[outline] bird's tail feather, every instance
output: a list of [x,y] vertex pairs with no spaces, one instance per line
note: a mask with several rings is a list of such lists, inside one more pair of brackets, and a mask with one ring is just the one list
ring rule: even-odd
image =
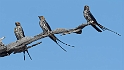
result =
[[32,59],[28,51],[28,50],[25,51],[29,54],[27,55],[30,57],[31,61]]
[[116,32],[105,27],[99,24],[98,25],[103,31],[107,30],[116,34],[120,36],[122,36]]
[[30,59],[32,60],[32,59],[28,51],[27,47],[26,45],[23,52],[24,54],[24,61],[25,59],[25,51],[26,51]]
[[64,50],[66,53],[67,51],[56,42],[56,44],[60,46],[60,48]]
[[57,38],[57,40],[63,44],[64,44],[68,46],[75,47],[73,46],[72,46],[63,42]]
[[25,51],[23,52],[24,58],[25,61]]

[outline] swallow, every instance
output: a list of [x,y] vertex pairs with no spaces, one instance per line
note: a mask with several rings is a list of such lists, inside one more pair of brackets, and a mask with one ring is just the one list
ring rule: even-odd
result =
[[[121,36],[121,35],[116,32],[115,31],[111,30],[101,25],[101,24],[98,23],[90,11],[89,6],[86,5],[84,6],[84,11],[83,11],[83,14],[86,20],[86,19],[88,24],[90,24],[91,26],[94,27],[98,32],[102,32],[102,30],[105,31],[106,30],[110,31],[110,32],[112,32],[118,35]],[[102,30],[98,29],[101,28]],[[98,28],[98,27],[100,27]],[[98,26],[98,27],[97,26]]]
[[[25,35],[22,27],[21,26],[20,22],[15,22],[16,27],[14,28],[14,32],[17,39],[18,40],[23,39],[21,38],[25,37]],[[23,50],[24,58],[25,61],[25,51],[27,52],[31,60],[32,60],[32,59],[27,49],[25,48],[28,46],[25,45],[23,49],[24,51]],[[26,49],[27,50],[25,50],[25,49]]]
[[91,24],[91,26],[97,30],[99,32],[103,32],[96,26],[99,25],[98,23],[90,11],[89,6],[85,5],[84,8],[83,14],[85,18],[87,21],[87,23]]
[[[43,33],[46,33],[52,31],[51,27],[49,25],[45,19],[44,16],[38,16],[40,20],[39,23],[39,24],[43,31]],[[72,46],[70,45],[69,45],[63,42],[57,38],[54,34],[50,34],[49,37],[51,39],[62,49],[67,52],[64,48],[59,45],[57,41],[58,41],[68,46]],[[74,47],[73,45],[72,47]]]

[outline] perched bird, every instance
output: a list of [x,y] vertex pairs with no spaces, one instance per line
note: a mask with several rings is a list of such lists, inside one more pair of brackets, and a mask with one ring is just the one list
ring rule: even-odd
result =
[[[25,37],[23,29],[21,26],[20,22],[15,22],[16,28],[15,26],[14,32],[17,39],[18,40],[23,39],[21,38]],[[32,60],[32,59],[27,49],[26,48],[27,46],[26,45],[21,49],[23,49],[24,57],[24,61],[25,59],[25,50],[27,52],[31,60]],[[19,49],[18,52],[20,51]]]
[[[102,32],[102,30],[104,31],[107,30],[112,32],[120,36],[122,36],[116,32],[109,29],[105,27],[98,23],[90,11],[89,6],[85,5],[84,8],[83,14],[85,18],[86,19],[88,24],[89,24],[93,27],[99,32]],[[101,31],[97,26],[98,26],[102,29]]]
[[[40,20],[39,24],[43,31],[43,33],[46,33],[52,31],[51,27],[49,25],[45,19],[44,16],[38,16]],[[65,51],[66,51],[64,48],[59,45],[57,41],[58,41],[66,45],[70,46],[72,45],[69,45],[63,42],[57,38],[54,34],[50,34],[49,37],[57,44]],[[73,45],[72,47],[74,47]]]
[[84,11],[83,12],[84,16],[87,21],[87,23],[91,24],[91,26],[95,28],[98,32],[102,32],[97,26],[98,24],[96,20],[93,15],[92,15],[90,11],[89,6],[85,5],[84,7]]

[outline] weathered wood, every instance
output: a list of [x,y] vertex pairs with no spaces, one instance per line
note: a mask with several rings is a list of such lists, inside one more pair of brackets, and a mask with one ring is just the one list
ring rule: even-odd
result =
[[[65,35],[65,34],[71,34],[72,33],[80,34],[78,32],[81,30],[86,26],[90,24],[81,24],[81,25],[79,25],[79,26],[73,29],[64,29],[64,28],[58,28],[59,29],[54,30],[47,33],[41,33],[32,37],[27,36],[19,40],[15,41],[15,42],[13,42],[6,45],[4,44],[4,46],[0,46],[0,53],[5,52],[8,54],[7,52],[11,52],[9,54],[11,54],[14,50],[19,49],[25,46],[25,45],[31,44],[32,42],[34,42],[38,40],[44,38],[50,35],[50,34],[64,34]],[[34,46],[29,46],[27,49],[28,49]],[[37,43],[40,44],[40,43]],[[81,34],[81,33],[80,33]],[[37,45],[37,44],[36,44]],[[35,46],[35,45],[34,45]]]

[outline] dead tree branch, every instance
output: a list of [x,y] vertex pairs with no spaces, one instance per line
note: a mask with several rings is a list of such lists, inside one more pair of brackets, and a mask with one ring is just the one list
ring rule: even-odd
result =
[[[72,29],[70,29],[58,28],[58,29],[51,31],[47,33],[41,33],[32,37],[25,37],[20,40],[14,41],[16,42],[8,43],[10,44],[0,46],[0,53],[6,52],[10,52],[10,54],[14,52],[14,50],[19,49],[26,45],[31,44],[31,43],[43,38],[44,38],[50,35],[51,34],[60,34],[64,35],[73,33],[80,34],[82,33],[82,29],[86,26],[90,25],[88,24],[82,24],[77,27]],[[32,48],[32,47],[37,45],[41,43],[41,42],[38,43],[28,47],[27,49]]]

